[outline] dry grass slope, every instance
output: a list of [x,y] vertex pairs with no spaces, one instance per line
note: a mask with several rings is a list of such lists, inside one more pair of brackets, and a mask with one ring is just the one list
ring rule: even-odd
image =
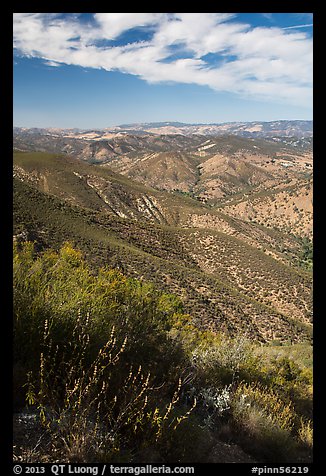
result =
[[[226,331],[232,335],[242,332],[254,339],[263,341],[278,338],[284,341],[290,338],[295,341],[309,338],[311,332],[310,315],[310,278],[308,274],[283,264],[267,254],[281,253],[275,249],[278,235],[215,212],[194,200],[149,189],[111,172],[65,158],[41,154],[16,154],[15,159],[17,180],[15,187],[15,234],[25,232],[43,246],[59,244],[68,239],[78,244],[95,264],[101,265],[107,262],[122,268],[130,275],[153,281],[167,291],[177,293],[184,301],[186,309],[200,327]],[[202,223],[195,229],[187,224],[208,216],[215,225]],[[256,249],[265,245],[268,240],[269,244],[264,253]]]

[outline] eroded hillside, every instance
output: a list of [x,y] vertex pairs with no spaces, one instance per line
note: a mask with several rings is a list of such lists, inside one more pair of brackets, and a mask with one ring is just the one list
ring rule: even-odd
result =
[[186,310],[200,327],[224,331],[232,335],[242,333],[256,340],[263,341],[274,339],[300,341],[309,338],[311,331],[311,274],[294,266],[294,259],[300,251],[299,243],[295,238],[278,231],[234,217],[229,216],[198,201],[180,194],[161,191],[139,184],[110,170],[60,155],[36,153],[16,153],[14,159],[15,193],[14,203],[16,239],[25,238],[36,240],[40,246],[59,246],[63,241],[70,240],[82,248],[95,266],[106,264],[121,268],[129,275],[156,282],[161,287],[182,297]]
[[[277,135],[268,137],[253,137],[214,135],[159,134],[160,127],[167,127],[165,123],[151,132],[147,129],[131,128],[128,133],[124,130],[87,131],[31,129],[16,129],[14,133],[14,144],[17,149],[64,153],[71,157],[109,169],[112,177],[112,170],[158,191],[176,192],[196,199],[212,207],[223,208],[227,215],[288,233],[292,233],[301,238],[306,237],[312,240],[312,139],[303,133],[302,137],[279,136],[276,128],[288,127],[288,133],[296,127],[309,127],[299,122],[294,124],[279,122],[263,126]],[[158,217],[161,212],[151,198],[142,199],[132,207],[123,205],[124,201],[117,187],[110,192],[110,186],[101,179],[93,177],[86,177],[79,169],[74,174],[83,181],[85,190],[91,187],[100,197],[102,207],[106,199],[105,210],[110,206],[119,214],[127,217],[136,216],[138,212],[156,216],[156,220],[171,224],[171,218]],[[90,189],[84,202],[86,207],[90,197]],[[110,201],[105,198],[106,194],[111,196]],[[48,186],[44,183],[43,191]],[[69,199],[74,200],[72,193]]]

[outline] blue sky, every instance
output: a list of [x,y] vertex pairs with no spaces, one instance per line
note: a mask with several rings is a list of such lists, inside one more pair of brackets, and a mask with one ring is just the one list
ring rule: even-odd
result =
[[56,127],[103,128],[123,123],[165,121],[196,122],[208,123],[217,122],[292,119],[312,119],[312,13],[244,13],[234,14],[212,13],[183,14],[135,13],[66,14],[16,13],[14,17],[14,125],[29,127]]

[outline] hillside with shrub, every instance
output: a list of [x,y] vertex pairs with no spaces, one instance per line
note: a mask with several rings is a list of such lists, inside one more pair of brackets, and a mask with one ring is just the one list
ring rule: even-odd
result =
[[312,329],[311,269],[301,265],[304,249],[298,237],[229,216],[189,197],[151,189],[105,169],[61,156],[39,153],[19,153],[14,156],[14,234],[17,240],[26,239],[35,241],[40,249],[51,246],[58,249],[64,241],[75,242],[95,266],[109,265],[119,269],[129,276],[154,282],[162,291],[178,295],[182,300],[186,310],[199,328],[226,332],[233,337],[240,331],[252,339],[264,342],[276,339],[295,342],[310,341]]
[[[29,241],[14,244],[14,390],[17,427],[23,428],[29,414],[29,439],[23,439],[17,429],[14,450],[15,461],[106,462],[224,462],[307,462],[311,460],[312,432],[312,373],[310,363],[288,353],[289,346],[257,345],[239,334],[234,339],[220,332],[203,331],[194,326],[179,297],[160,291],[153,283],[128,277],[118,270],[107,267],[94,268],[86,262],[81,252],[67,242],[57,252],[50,248],[41,252]],[[28,401],[28,413],[21,412]]]

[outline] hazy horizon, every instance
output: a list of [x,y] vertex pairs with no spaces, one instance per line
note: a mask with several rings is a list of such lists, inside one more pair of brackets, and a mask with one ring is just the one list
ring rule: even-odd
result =
[[108,129],[126,126],[132,126],[150,124],[162,124],[171,125],[175,124],[191,126],[200,125],[206,126],[213,125],[235,124],[256,123],[262,123],[285,122],[313,122],[313,119],[276,119],[278,120],[266,121],[259,120],[247,121],[231,121],[211,122],[207,123],[203,122],[193,122],[189,123],[178,121],[157,121],[135,122],[131,123],[115,124],[110,126],[81,128],[73,126],[64,127],[56,126],[44,126],[40,127],[36,126],[29,126],[13,124],[13,128],[40,129],[68,129],[79,130]]

